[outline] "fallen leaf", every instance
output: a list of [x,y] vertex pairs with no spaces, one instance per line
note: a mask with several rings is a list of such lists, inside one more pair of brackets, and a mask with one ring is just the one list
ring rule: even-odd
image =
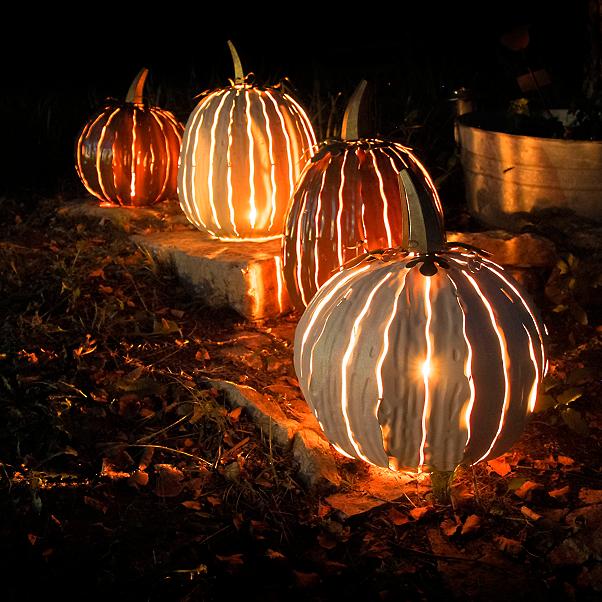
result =
[[38,540],[39,539],[38,536],[32,533],[28,533],[27,536],[28,539],[31,545],[34,546]]
[[364,513],[376,507],[383,505],[384,501],[374,498],[361,492],[351,491],[348,492],[336,493],[325,498],[325,501],[332,507],[349,517]]
[[410,510],[410,514],[413,519],[417,521],[422,519],[433,511],[433,506],[423,506],[421,507],[417,507]]
[[467,535],[476,531],[480,528],[481,520],[478,515],[472,514],[467,517],[462,527],[461,535]]
[[240,566],[244,564],[244,554],[240,553],[229,555],[217,555],[216,553],[216,558],[221,561],[231,566]]
[[518,556],[522,551],[522,545],[520,542],[513,539],[502,536],[496,536],[494,539],[498,547],[498,549],[512,556]]
[[184,487],[184,475],[181,470],[169,464],[157,464],[154,466],[156,474],[155,494],[160,497],[175,497],[181,493]]
[[578,496],[581,501],[588,505],[602,503],[602,490],[591,489],[585,488],[581,488],[579,491]]
[[201,348],[196,352],[195,356],[195,360],[200,361],[209,360],[210,356],[207,350],[203,348]]
[[503,459],[497,459],[489,460],[487,463],[490,468],[497,474],[503,477],[511,471],[511,466]]
[[557,455],[557,462],[565,466],[570,466],[574,464],[575,462],[572,458],[565,456],[561,455]]
[[216,496],[213,496],[209,495],[211,496],[207,496],[206,500],[214,507],[218,506],[222,504],[222,499]]
[[567,484],[567,486],[553,490],[549,491],[548,494],[551,498],[559,499],[564,497],[569,494],[570,488]]
[[274,560],[286,560],[286,557],[282,553],[277,551],[270,548],[269,547],[266,551],[266,555],[269,559]]
[[149,479],[149,474],[141,470],[135,470],[130,477],[128,481],[129,484],[140,486],[147,486]]
[[236,408],[235,408],[229,412],[228,411],[228,416],[232,422],[237,422],[239,419],[241,415],[243,408],[244,407],[240,406]]
[[514,491],[515,495],[520,498],[529,500],[532,496],[532,492],[543,488],[542,485],[532,481],[525,481],[519,488]]
[[453,519],[449,518],[442,521],[440,527],[443,533],[448,537],[453,536],[457,531],[461,523],[457,519]]
[[185,507],[192,510],[200,511],[201,509],[201,505],[198,501],[192,500],[187,500],[189,501],[184,501],[180,504]]
[[529,508],[530,507],[524,506],[522,506],[520,510],[523,515],[527,518],[533,521],[537,521],[542,518],[542,516]]
[[312,588],[318,585],[320,581],[320,576],[316,573],[307,573],[294,570],[293,571],[297,585],[302,588]]
[[396,508],[392,507],[388,509],[387,514],[388,518],[393,525],[400,526],[409,522],[410,522],[407,515],[399,511]]

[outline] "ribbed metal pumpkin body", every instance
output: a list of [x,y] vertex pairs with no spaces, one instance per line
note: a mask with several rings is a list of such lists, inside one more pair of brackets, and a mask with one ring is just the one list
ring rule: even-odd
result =
[[85,125],[79,137],[76,148],[76,166],[78,174],[87,190],[102,201],[115,205],[130,206],[152,205],[163,200],[177,197],[177,170],[183,127],[170,112],[156,107],[127,103],[107,106]]
[[276,89],[262,89],[243,84],[214,91],[203,98],[189,118],[185,130],[181,154],[178,181],[178,189],[181,207],[190,221],[200,229],[219,239],[263,239],[276,238],[282,235],[285,213],[297,179],[305,164],[312,156],[315,138],[310,122],[300,105],[288,95]]
[[283,248],[283,271],[290,298],[296,308],[302,310],[324,282],[349,261],[368,251],[400,246],[402,237],[402,213],[403,193],[398,184],[398,174],[405,169],[417,194],[432,198],[442,218],[440,202],[430,176],[411,152],[400,144],[375,140],[336,141],[325,145],[308,166],[300,179],[287,215]]
[[546,370],[542,326],[518,285],[496,263],[460,252],[442,255],[449,268],[439,268],[433,276],[424,276],[409,257],[387,261],[364,261],[335,275],[317,293],[299,322],[295,338],[295,368],[304,395],[330,441],[344,454],[396,470],[452,470],[461,463],[471,464],[504,453],[519,436],[529,413],[533,410],[539,384]]

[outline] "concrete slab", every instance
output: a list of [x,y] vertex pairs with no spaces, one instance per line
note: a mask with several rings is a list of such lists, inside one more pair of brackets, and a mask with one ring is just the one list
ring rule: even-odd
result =
[[210,307],[230,307],[247,319],[253,321],[275,317],[291,311],[291,306],[281,272],[281,243],[280,239],[264,242],[223,242],[211,238],[190,225],[176,201],[164,202],[151,207],[135,208],[104,206],[93,200],[84,200],[66,205],[64,212],[108,221],[127,232],[135,243],[152,253],[158,261],[172,264],[182,280],[188,283]]

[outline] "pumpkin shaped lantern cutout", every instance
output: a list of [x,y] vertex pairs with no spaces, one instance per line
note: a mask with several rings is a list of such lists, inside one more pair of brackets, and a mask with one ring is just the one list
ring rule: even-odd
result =
[[131,85],[124,103],[111,102],[106,106],[85,125],[78,139],[76,147],[76,168],[81,181],[89,192],[105,203],[124,206],[147,206],[177,196],[177,170],[183,127],[171,112],[145,103],[143,99],[143,89],[149,69],[142,69]]
[[311,158],[315,144],[315,137],[310,121],[302,108],[291,96],[276,88],[259,87],[250,83],[249,76],[244,76],[240,60],[232,43],[228,41],[235,68],[235,77],[230,86],[212,91],[203,97],[188,119],[184,134],[178,178],[178,189],[181,207],[188,219],[198,228],[213,237],[223,240],[239,240],[243,239],[266,240],[282,237],[285,212],[297,179],[306,162]]
[[[311,300],[296,329],[294,348],[295,369],[304,395],[330,442],[345,455],[395,470],[451,471],[461,464],[471,464],[500,455],[519,437],[529,413],[533,411],[539,385],[547,368],[543,344],[544,328],[518,285],[497,265],[476,250],[445,241],[443,230],[438,227],[439,216],[415,195],[407,197],[406,211],[413,219],[404,222],[404,245],[409,251],[391,249],[367,255],[331,278]],[[401,187],[407,186],[407,171],[400,172]]]
[[360,107],[367,83],[363,79],[350,99],[344,115],[340,140],[326,140],[300,178],[287,214],[283,248],[283,272],[290,298],[296,308],[302,311],[322,284],[346,263],[367,251],[401,246],[402,238],[402,206],[407,192],[398,186],[398,173],[404,169],[412,190],[435,205],[442,224],[441,204],[432,180],[422,165],[409,149],[398,143],[360,136]]

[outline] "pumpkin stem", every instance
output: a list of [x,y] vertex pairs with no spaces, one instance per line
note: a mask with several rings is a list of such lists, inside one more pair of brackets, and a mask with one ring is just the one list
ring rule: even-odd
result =
[[430,193],[422,185],[416,186],[412,173],[407,169],[403,169],[398,175],[398,181],[402,202],[402,220],[403,228],[401,245],[403,249],[420,254],[436,253],[444,248],[446,241],[445,231]]
[[241,62],[238,54],[232,42],[229,39],[227,42],[232,58],[234,66],[234,80],[235,84],[244,84],[245,79],[243,70]]
[[357,140],[360,138],[359,131],[359,118],[362,101],[367,84],[367,80],[361,80],[348,102],[343,118],[341,132],[341,138],[344,140]]
[[142,68],[133,81],[130,87],[126,96],[126,102],[136,104],[143,104],[143,91],[148,72],[148,68]]
[[442,471],[434,470],[430,475],[434,501],[439,504],[446,505],[450,504],[451,500],[451,485],[455,471]]

